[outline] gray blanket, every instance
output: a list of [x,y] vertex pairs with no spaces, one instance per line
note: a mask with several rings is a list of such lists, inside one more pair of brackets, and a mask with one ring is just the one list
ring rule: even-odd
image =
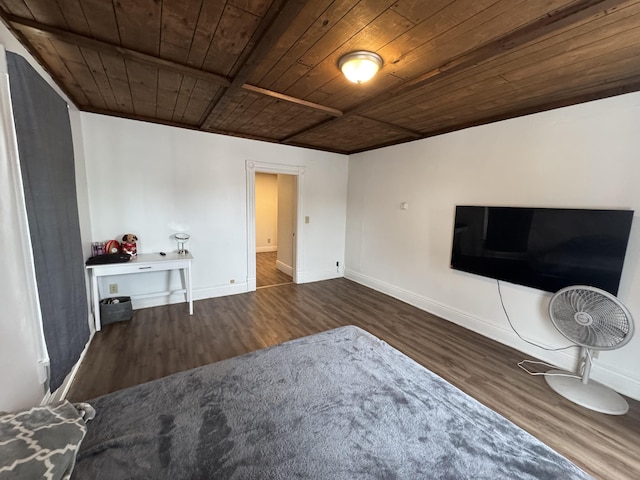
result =
[[374,336],[356,327],[342,327],[106,395],[91,402],[97,412],[79,452],[74,479],[341,479],[585,479],[591,477],[538,440]]

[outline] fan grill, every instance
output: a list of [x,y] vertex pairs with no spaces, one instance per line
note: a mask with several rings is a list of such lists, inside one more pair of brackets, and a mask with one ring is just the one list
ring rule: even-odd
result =
[[606,292],[590,287],[569,287],[558,292],[552,299],[549,307],[551,319],[558,331],[571,341],[581,346],[604,350],[618,348],[630,340],[633,327],[630,313],[616,298]]

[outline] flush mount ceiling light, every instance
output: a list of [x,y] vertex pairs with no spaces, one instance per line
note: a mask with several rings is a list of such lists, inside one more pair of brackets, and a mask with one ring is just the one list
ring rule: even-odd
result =
[[375,53],[366,51],[355,51],[346,54],[339,59],[338,66],[348,80],[354,83],[360,84],[369,80],[376,74],[383,64],[382,58]]

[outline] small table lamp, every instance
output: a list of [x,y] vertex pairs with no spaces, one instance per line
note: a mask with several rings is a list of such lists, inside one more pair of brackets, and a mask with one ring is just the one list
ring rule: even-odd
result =
[[186,250],[185,245],[190,238],[190,235],[186,233],[176,233],[174,236],[177,242],[178,248],[178,249],[177,253],[183,255],[188,253],[188,250]]

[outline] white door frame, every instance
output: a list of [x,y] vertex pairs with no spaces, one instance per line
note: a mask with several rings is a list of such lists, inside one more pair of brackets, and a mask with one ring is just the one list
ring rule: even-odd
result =
[[303,180],[305,171],[305,167],[281,164],[265,163],[247,160],[246,165],[247,217],[247,291],[255,291],[257,286],[256,277],[256,244],[255,219],[256,215],[255,208],[255,176],[257,172],[263,173],[296,175],[296,208],[294,226],[294,261],[293,282],[297,284],[303,282],[303,243],[302,239],[303,201]]

